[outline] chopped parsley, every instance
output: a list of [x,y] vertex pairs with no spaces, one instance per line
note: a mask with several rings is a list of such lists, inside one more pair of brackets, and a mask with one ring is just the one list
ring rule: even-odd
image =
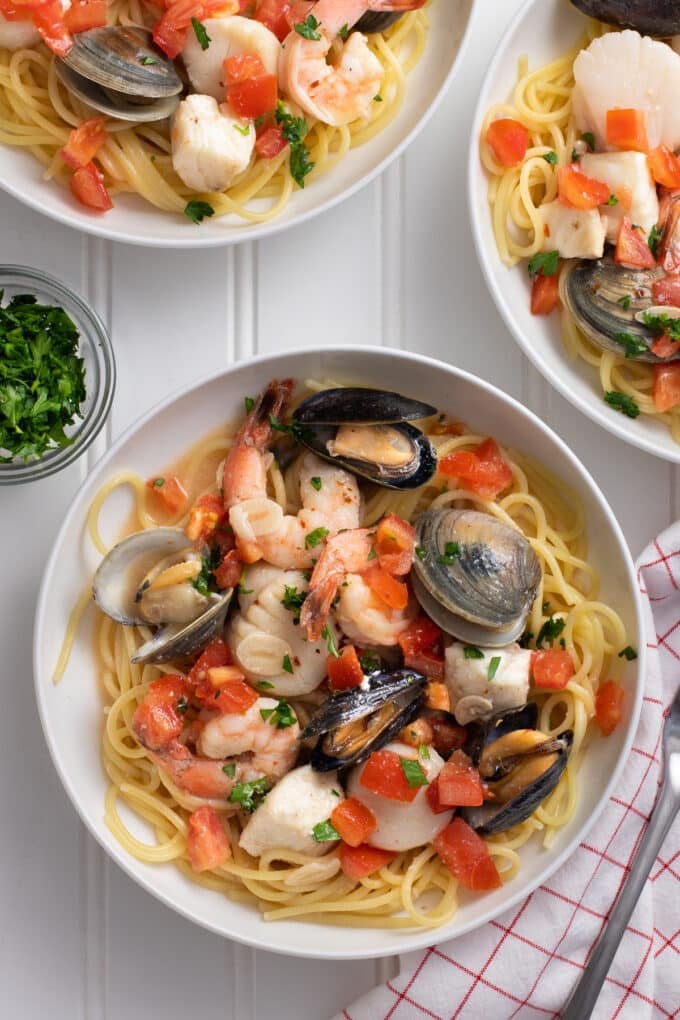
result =
[[308,549],[314,548],[320,544],[329,534],[329,530],[323,527],[319,527],[306,535],[305,540],[305,547]]
[[460,555],[460,548],[458,542],[447,542],[444,549],[444,553],[437,557],[437,562],[446,565],[452,565]]
[[306,593],[298,591],[297,587],[285,585],[283,598],[281,599],[281,603],[286,609],[297,613],[299,612],[306,597]]
[[289,113],[283,103],[279,100],[275,113],[275,119],[282,129],[283,136],[290,146],[290,168],[292,176],[300,188],[304,188],[304,179],[314,168],[315,164],[309,159],[309,152],[303,140],[308,130],[306,122],[303,117],[296,117]]
[[317,30],[320,24],[313,14],[309,14],[304,22],[299,22],[294,24],[294,31],[307,40],[318,41],[322,38]]
[[555,618],[552,614],[549,618],[541,627],[539,631],[536,643],[536,648],[542,648],[547,641],[551,646],[560,637],[565,626],[565,620],[561,618]]
[[144,56],[141,61],[142,66],[149,66],[156,65],[160,62],[158,59],[152,56]]
[[490,660],[487,672],[487,676],[489,681],[493,681],[495,677],[501,662],[501,656],[493,656]]
[[274,684],[270,682],[262,680],[257,682],[257,687],[262,690],[272,689],[274,688]]
[[221,552],[217,546],[209,551],[207,556],[202,557],[202,564],[200,573],[192,582],[193,586],[206,598],[210,592],[209,584],[214,580],[214,572],[220,564],[221,558]]
[[153,479],[153,483],[152,481],[153,486],[158,488],[162,487],[165,483],[165,479],[163,477],[160,477]]
[[322,487],[322,480],[320,476],[315,476],[310,478],[310,483],[315,491],[319,492]]
[[418,753],[420,758],[427,760],[431,757],[427,745],[423,743],[419,746]]
[[[27,459],[41,456],[46,450],[67,447],[74,441],[66,435],[65,428],[73,424],[86,397],[84,360],[78,355],[79,335],[76,326],[65,310],[59,307],[39,304],[33,295],[15,295],[4,308],[0,308],[0,462],[6,463],[15,458]],[[0,289],[0,302],[4,293]]]
[[416,545],[415,548],[415,555],[423,562],[427,557],[427,551],[423,547]]
[[578,162],[580,159],[580,155],[574,147],[572,150],[571,157],[571,161],[574,162]]
[[619,201],[616,195],[615,194],[611,194],[608,199],[607,204],[609,206],[615,206],[617,205]]
[[191,23],[193,27],[196,38],[203,51],[207,50],[210,44],[211,40],[204,25],[195,17],[191,17]]
[[321,633],[322,638],[326,640],[328,653],[338,659],[340,656],[334,636],[328,625],[325,625]]
[[534,278],[539,272],[544,276],[551,276],[557,273],[559,265],[559,250],[542,253],[538,253],[531,258],[528,264],[528,271],[531,278]]
[[250,133],[250,125],[248,124],[242,126],[237,124],[233,124],[234,129],[244,136],[248,136]]
[[287,653],[283,658],[282,663],[282,669],[290,674],[294,674],[294,669],[290,657]]
[[651,230],[648,237],[648,245],[653,255],[656,257],[659,245],[662,238],[662,230],[656,225],[654,225]]
[[212,217],[215,211],[213,207],[207,202],[199,200],[190,200],[185,207],[184,214],[194,223],[198,225],[206,218]]
[[231,763],[223,766],[222,770],[229,778],[234,778],[236,771],[236,767],[235,763]]
[[293,725],[297,722],[297,718],[292,711],[291,707],[285,699],[280,699],[276,709],[260,709],[260,715],[264,721],[269,721],[270,725],[278,729],[284,729]]
[[400,763],[408,784],[412,788],[428,785],[428,779],[420,763],[416,760],[399,757]]
[[664,331],[670,340],[676,342],[680,341],[680,318],[674,318],[664,313],[660,314],[655,314],[648,312],[643,312],[643,323],[653,330]]
[[632,661],[638,658],[637,652],[632,646],[628,645],[619,652],[618,655],[619,658],[624,658],[628,661]]
[[380,94],[376,94],[373,98],[373,101],[378,103],[383,102],[383,98]]
[[587,145],[590,151],[593,152],[595,149],[595,138],[593,132],[583,132],[580,137]]
[[263,777],[247,783],[236,783],[228,798],[228,802],[238,804],[245,813],[251,813],[264,801],[267,791],[267,779]]
[[558,161],[558,157],[556,151],[551,151],[542,155],[546,162],[552,165],[556,165]]
[[370,651],[366,651],[359,659],[360,664],[362,669],[365,674],[369,674],[380,669],[381,665],[380,657],[374,652]]
[[643,341],[627,332],[620,332],[615,335],[615,340],[624,347],[626,359],[631,359],[648,352],[648,347]]
[[628,395],[618,391],[607,391],[604,396],[604,399],[607,404],[630,418],[634,419],[638,417],[640,413],[639,407],[633,398]]
[[338,31],[338,36],[345,42],[349,35],[349,26],[346,22]]
[[298,439],[302,428],[299,423],[294,421],[289,425],[282,422],[273,415],[269,414],[269,422],[273,430],[289,435],[294,439]]
[[255,403],[255,399],[249,396],[244,397],[244,402],[246,413],[249,413],[252,409]]
[[484,653],[477,647],[473,646],[466,646],[464,649],[464,659],[484,659]]
[[337,790],[333,788],[331,791],[332,795],[333,795],[339,798],[341,796],[339,792]]
[[181,695],[178,700],[177,705],[177,712],[181,714],[185,714],[188,708],[188,703],[187,698],[183,695]]
[[367,560],[371,560],[376,558],[376,551],[375,546],[371,546],[371,548],[367,556]]
[[340,835],[332,824],[330,818],[326,820],[318,823],[312,828],[312,838],[318,843],[328,841],[336,840],[340,839]]
[[624,295],[618,299],[617,298],[617,303],[621,305],[624,310],[628,310],[630,308],[631,300],[631,295]]

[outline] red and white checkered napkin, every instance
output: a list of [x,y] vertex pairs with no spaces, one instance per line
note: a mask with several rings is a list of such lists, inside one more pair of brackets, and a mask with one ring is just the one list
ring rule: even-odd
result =
[[[649,656],[642,713],[633,748],[620,785],[597,824],[566,864],[519,906],[468,936],[402,957],[400,976],[353,1003],[336,1020],[407,1020],[424,1017],[436,1020],[508,1020],[512,1018],[557,1018],[581,972],[627,872],[653,806],[659,779],[663,715],[677,688],[680,675],[680,521],[649,545],[638,561],[640,590],[647,598],[647,645]],[[638,903],[592,1015],[597,1020],[645,1020],[680,1017],[680,819],[675,822]]]

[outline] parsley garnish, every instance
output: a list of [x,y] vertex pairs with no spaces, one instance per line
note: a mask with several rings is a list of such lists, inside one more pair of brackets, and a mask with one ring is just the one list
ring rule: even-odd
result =
[[427,745],[423,743],[419,747],[418,752],[421,759],[427,760],[431,757]]
[[305,540],[305,547],[308,549],[314,548],[320,544],[329,534],[329,530],[323,527],[319,527],[306,535]]
[[377,94],[373,97],[373,101],[379,103],[383,101],[383,97],[379,94]]
[[158,477],[153,480],[153,486],[158,488],[162,487],[165,483],[165,479],[162,477]]
[[234,778],[236,771],[236,767],[235,763],[231,763],[222,767],[222,771],[230,778]]
[[611,194],[607,202],[608,207],[609,206],[613,206],[617,205],[619,200],[618,199],[615,194]]
[[618,391],[609,391],[604,394],[604,399],[607,404],[630,418],[637,418],[640,413],[639,405],[628,395]]
[[593,132],[585,132],[581,134],[581,138],[587,145],[590,151],[594,151],[595,147],[595,138]]
[[315,476],[310,478],[310,483],[314,489],[318,492],[322,489],[322,480],[320,476]]
[[177,707],[177,712],[181,714],[185,714],[188,708],[188,702],[185,696],[182,694],[178,700]]
[[269,721],[270,725],[274,726],[278,729],[285,729],[295,724],[297,719],[287,701],[280,698],[276,709],[260,709],[260,715],[264,721]]
[[339,798],[341,796],[339,792],[337,790],[333,788],[331,791],[332,795],[333,795]]
[[653,255],[656,257],[659,245],[662,238],[662,230],[656,225],[654,225],[651,230],[648,237],[648,245]]
[[257,687],[263,690],[270,689],[274,689],[274,684],[270,682],[266,681],[257,681]]
[[202,558],[202,563],[201,570],[197,578],[192,581],[193,586],[206,598],[209,594],[209,585],[214,579],[214,572],[220,564],[221,558],[221,554],[219,548],[215,547],[209,551],[208,555]]
[[248,136],[250,133],[250,125],[248,124],[242,126],[236,125],[238,124],[233,124],[234,129],[244,136]]
[[555,250],[545,253],[538,253],[531,258],[528,264],[528,271],[531,278],[534,278],[539,272],[544,276],[551,276],[557,273],[559,265],[559,251]]
[[561,618],[555,618],[552,614],[549,619],[542,625],[539,631],[536,643],[536,648],[542,648],[545,641],[551,645],[559,638],[565,626],[565,621]]
[[328,653],[336,658],[340,657],[336,642],[333,634],[328,625],[325,625],[321,633],[322,638],[326,640]]
[[484,659],[484,653],[477,647],[473,646],[466,646],[464,649],[464,659]]
[[209,203],[199,200],[190,200],[185,207],[184,213],[194,223],[198,225],[207,217],[212,217],[214,214],[214,209]]
[[412,788],[428,785],[428,779],[420,763],[416,760],[399,757],[400,763],[408,784]]
[[282,664],[282,669],[290,674],[294,674],[294,669],[289,655],[287,654],[283,657]]
[[371,560],[375,559],[377,554],[376,551],[375,546],[372,546],[367,555],[367,560]]
[[319,27],[319,21],[311,14],[302,22],[294,23],[294,29],[299,35],[308,40],[317,41],[321,39],[321,35],[316,31]]
[[340,839],[340,835],[332,824],[330,818],[326,820],[318,823],[312,828],[312,837],[317,843]]
[[147,66],[156,65],[160,62],[158,59],[152,56],[144,56],[141,61],[142,66]]
[[638,656],[636,650],[631,646],[629,645],[624,648],[618,653],[618,657],[624,658],[628,661],[634,661]]
[[573,162],[578,162],[580,159],[580,155],[576,150],[575,148],[572,149],[571,160]]
[[487,676],[489,681],[493,681],[501,662],[501,656],[493,656],[490,660],[487,672]]
[[664,313],[658,315],[648,312],[643,312],[643,322],[651,329],[666,333],[669,339],[675,342],[680,341],[680,318],[674,318]]
[[367,651],[360,657],[359,662],[364,673],[369,674],[380,669],[381,663],[380,657],[375,652]]
[[286,109],[283,103],[279,100],[275,114],[275,119],[282,129],[283,136],[290,146],[290,168],[292,176],[300,188],[304,188],[304,179],[313,169],[315,165],[309,158],[309,152],[303,141],[308,129],[304,118],[291,115]]
[[644,354],[648,352],[648,347],[643,341],[629,333],[625,332],[620,332],[615,335],[615,340],[624,347],[626,359],[631,359],[636,357],[640,354]]
[[452,565],[460,555],[460,548],[458,542],[447,542],[444,549],[444,553],[437,557],[437,562],[446,565]]
[[545,161],[552,165],[556,165],[558,161],[558,157],[556,151],[551,151],[542,155]]
[[420,546],[415,546],[415,555],[423,562],[427,557],[427,552],[424,548]]
[[349,27],[346,22],[338,31],[338,35],[344,42],[348,38],[349,32]]
[[195,17],[191,17],[191,23],[193,27],[196,38],[203,51],[207,50],[212,39],[209,37],[204,25]]
[[249,396],[244,397],[244,402],[246,413],[249,413],[252,409],[255,403],[255,400]]
[[621,305],[624,310],[628,310],[630,306],[631,302],[631,295],[624,295],[618,299],[617,298],[617,302]]
[[248,813],[252,813],[263,801],[267,792],[267,779],[263,777],[256,780],[245,783],[236,783],[228,798],[228,802],[239,804],[242,810]]
[[283,598],[281,600],[281,604],[288,610],[295,612],[299,612],[306,597],[306,593],[297,591],[297,587],[285,585]]
[[269,422],[272,429],[281,433],[290,435],[294,439],[298,439],[303,429],[303,427],[298,422],[294,421],[289,425],[282,422],[277,419],[276,416],[269,414]]

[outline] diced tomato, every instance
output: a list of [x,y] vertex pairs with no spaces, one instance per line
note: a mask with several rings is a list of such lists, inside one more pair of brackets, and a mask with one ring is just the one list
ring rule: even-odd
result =
[[677,353],[680,348],[678,346],[678,341],[672,339],[666,331],[651,345],[651,352],[661,359],[666,359]]
[[633,109],[609,109],[606,114],[606,135],[608,144],[623,150],[630,151],[648,152],[649,148],[646,127],[646,116],[644,111]]
[[445,763],[437,778],[439,799],[442,805],[453,807],[462,806],[480,806],[484,800],[484,791],[482,781],[478,770],[474,767],[470,758],[461,750],[456,750],[449,761]]
[[[244,681],[238,679],[234,680],[228,679],[223,685],[213,689],[211,695],[203,698],[203,704],[206,709],[216,709],[223,714],[244,714],[258,701],[258,694]],[[215,667],[216,670],[231,670],[235,667]]]
[[231,665],[233,661],[229,648],[222,639],[216,638],[211,644],[206,647],[192,667],[187,678],[190,685],[196,688],[198,695],[205,694],[211,695],[213,691],[208,671],[214,667]]
[[379,565],[390,574],[397,576],[402,576],[408,574],[411,568],[415,544],[415,530],[410,523],[394,514],[390,513],[381,520],[376,530],[375,547]]
[[436,751],[444,758],[448,758],[452,751],[463,747],[467,740],[467,732],[465,727],[457,724],[453,718],[444,712],[437,712],[428,715],[428,721],[433,733],[433,745]]
[[341,837],[344,843],[354,848],[360,847],[377,828],[377,821],[373,812],[358,799],[351,797],[338,805],[331,814],[331,822]]
[[518,121],[507,118],[502,118],[492,122],[487,129],[486,140],[498,162],[503,166],[512,167],[521,163],[525,156],[529,143],[529,133],[526,127]]
[[246,118],[256,118],[264,115],[273,110],[276,106],[278,95],[276,74],[266,74],[259,77],[255,77],[229,86],[227,93],[227,100],[234,111],[240,116]]
[[232,856],[230,842],[219,815],[215,808],[209,805],[202,805],[189,815],[187,841],[187,851],[193,871],[200,872],[213,869],[221,865]]
[[240,580],[243,569],[243,565],[235,548],[226,552],[219,566],[214,572],[215,581],[218,588],[222,590],[236,587]]
[[340,865],[343,872],[346,876],[356,881],[360,880],[380,869],[394,859],[396,853],[365,845],[361,845],[357,847],[352,847],[342,842],[339,852]]
[[218,527],[224,523],[227,518],[227,512],[224,508],[222,501],[215,495],[207,494],[200,497],[190,510],[189,519],[185,529],[188,538],[193,541],[206,541]]
[[442,651],[442,630],[428,617],[422,614],[412,621],[407,628],[400,633],[398,641],[404,656],[418,655],[424,651]]
[[445,865],[464,887],[472,891],[488,891],[501,887],[501,879],[495,864],[483,839],[460,817],[457,817],[433,839],[433,845]]
[[411,787],[408,783],[399,757],[394,751],[383,749],[372,753],[363,767],[359,781],[361,785],[370,791],[391,800],[403,802],[412,802],[418,793],[419,787]]
[[270,125],[260,131],[259,128],[255,144],[255,152],[258,157],[266,159],[270,159],[274,157],[284,150],[289,145],[284,137],[282,128],[278,125]]
[[450,695],[447,685],[443,682],[436,680],[429,680],[426,686],[425,695],[425,704],[427,708],[432,710],[449,712],[451,709]]
[[155,43],[173,60],[184,47],[194,17],[200,22],[216,13],[233,14],[239,11],[239,0],[173,0],[166,4],[166,9],[158,22],[154,25],[152,34]]
[[379,565],[375,565],[363,573],[363,579],[377,597],[391,609],[402,610],[406,608],[409,598],[408,588],[406,584],[396,579]]
[[423,716],[414,720],[402,729],[399,734],[398,739],[412,747],[418,749],[423,745],[430,745],[433,741],[433,731],[427,719]]
[[239,53],[227,58],[224,62],[225,85],[228,86],[267,74],[266,69],[259,55],[255,53]]
[[255,18],[267,27],[281,42],[289,34],[291,27],[288,18],[291,8],[290,0],[257,0],[255,10]]
[[656,409],[662,413],[680,404],[680,363],[675,362],[668,364],[655,365],[653,371],[653,399]]
[[660,145],[649,153],[648,162],[655,182],[669,189],[680,189],[680,159],[664,145]]
[[103,173],[91,162],[76,170],[71,179],[71,189],[76,198],[84,205],[92,209],[103,212],[113,208],[113,203],[104,182]]
[[450,807],[441,803],[439,796],[437,780],[435,780],[427,787],[425,795],[429,806],[431,810],[434,814],[441,814],[447,812],[452,813],[453,809]]
[[329,655],[327,659],[327,672],[330,689],[334,691],[348,690],[359,686],[364,681],[364,674],[355,647],[351,645],[346,645],[341,649],[339,657]]
[[680,276],[674,275],[669,275],[652,283],[652,298],[654,303],[677,307],[680,307]]
[[644,233],[639,228],[634,228],[629,218],[623,217],[621,224],[614,256],[615,262],[634,268],[654,268],[656,263]]
[[590,177],[580,170],[577,164],[573,163],[567,166],[559,167],[557,173],[559,198],[566,204],[583,210],[594,209],[608,201],[612,191],[606,183]]
[[531,652],[531,671],[534,684],[539,687],[546,689],[563,689],[575,674],[574,666],[570,655],[566,650],[554,649],[548,649]]
[[219,689],[226,684],[240,682],[245,680],[245,676],[241,668],[233,664],[211,666],[206,670],[208,680],[213,690]]
[[446,476],[456,477],[474,492],[487,499],[493,499],[511,484],[513,476],[509,464],[504,460],[496,443],[492,438],[488,438],[473,451],[464,450],[453,452],[439,461],[439,471]]
[[[63,9],[60,0],[48,0],[48,2],[40,4],[33,12],[32,17],[33,22],[48,47],[58,56],[63,58],[69,51],[74,43],[65,22]],[[87,201],[83,203],[94,208],[103,209],[112,207],[100,206]]]
[[531,314],[536,315],[550,315],[559,303],[559,272],[547,277],[539,272],[534,276],[531,295]]
[[424,651],[415,655],[408,655],[404,656],[404,666],[422,674],[432,681],[439,681],[443,679],[444,675],[444,657],[432,651]]
[[188,496],[177,476],[170,476],[158,477],[149,479],[146,484],[149,492],[162,510],[169,514],[176,515],[185,507]]
[[158,749],[165,746],[180,735],[184,725],[184,716],[191,693],[189,685],[185,679],[178,675],[169,675],[152,682],[146,695],[133,714],[132,729],[147,748]]
[[95,28],[107,26],[107,0],[72,0],[71,6],[65,13],[65,22],[69,32],[77,33]]
[[609,680],[601,684],[596,693],[595,700],[595,719],[603,735],[607,736],[611,734],[620,722],[623,714],[622,707],[624,696],[623,688],[615,680]]

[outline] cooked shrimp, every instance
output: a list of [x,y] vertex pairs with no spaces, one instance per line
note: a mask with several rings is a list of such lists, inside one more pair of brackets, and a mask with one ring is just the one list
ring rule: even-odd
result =
[[394,609],[389,607],[374,593],[366,582],[359,574],[349,574],[339,590],[340,594],[335,613],[336,621],[346,636],[359,645],[393,646],[397,644],[400,636],[419,612],[417,602],[412,594],[405,609]]
[[263,718],[262,712],[275,712],[279,703],[271,698],[260,698],[245,713],[220,715],[209,720],[203,728],[198,741],[197,750],[208,758],[222,761],[248,754],[250,758],[236,762],[241,766],[241,774],[248,773],[248,781],[264,775],[270,780],[278,780],[293,768],[298,754],[300,729],[297,721],[282,729],[268,719]]

